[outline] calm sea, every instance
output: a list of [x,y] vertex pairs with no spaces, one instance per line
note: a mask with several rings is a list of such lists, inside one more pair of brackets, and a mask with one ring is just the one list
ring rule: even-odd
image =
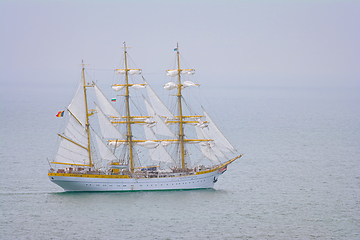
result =
[[0,174],[1,178],[0,193],[0,239],[7,239],[360,239],[360,92],[354,89],[294,88],[239,88],[207,89],[203,90],[211,109],[210,113],[221,130],[244,156],[229,167],[227,172],[219,179],[214,190],[109,193],[64,193],[61,188],[51,183],[47,176],[48,164],[46,158],[52,158],[57,148],[57,134],[62,125],[54,115],[68,104],[76,89],[28,86],[25,90],[3,86],[1,90]]

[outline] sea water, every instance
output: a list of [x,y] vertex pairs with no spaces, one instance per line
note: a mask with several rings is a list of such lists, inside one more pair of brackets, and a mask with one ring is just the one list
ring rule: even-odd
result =
[[58,143],[56,135],[62,126],[54,115],[68,104],[74,91],[64,88],[30,86],[22,90],[9,86],[3,86],[1,90],[1,133],[0,172],[1,176],[0,197],[1,204],[0,239],[360,239],[360,95],[358,90],[350,89],[306,88],[247,88],[243,87],[214,89],[210,88],[203,90],[211,110],[209,114],[243,157],[229,166],[227,172],[220,177],[213,190],[142,192],[84,193],[66,193],[59,187],[48,180],[47,173],[49,166],[46,158],[54,156]]

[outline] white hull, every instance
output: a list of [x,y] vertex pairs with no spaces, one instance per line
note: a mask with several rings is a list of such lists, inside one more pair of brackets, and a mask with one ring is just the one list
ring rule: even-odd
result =
[[61,187],[66,191],[137,191],[160,190],[202,189],[213,188],[216,181],[221,173],[217,170],[212,172],[203,174],[183,176],[171,177],[147,178],[106,178],[80,177],[58,176],[59,175],[49,176],[50,180]]

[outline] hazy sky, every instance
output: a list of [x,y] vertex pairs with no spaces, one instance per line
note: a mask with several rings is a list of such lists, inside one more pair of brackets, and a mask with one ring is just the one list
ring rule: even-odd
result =
[[231,86],[339,86],[351,87],[360,85],[360,1],[208,1],[75,1],[8,1],[0,0],[0,74],[1,84],[10,83],[21,86],[25,84],[46,83],[50,85],[74,80],[74,76],[82,59],[93,67],[101,69],[111,69],[118,68],[122,55],[122,44],[125,40],[131,48],[129,52],[137,67],[142,68],[145,76],[164,71],[170,67],[174,57],[174,47],[179,43],[181,53],[189,67],[195,68],[198,80],[203,83],[208,82],[213,85],[219,83]]

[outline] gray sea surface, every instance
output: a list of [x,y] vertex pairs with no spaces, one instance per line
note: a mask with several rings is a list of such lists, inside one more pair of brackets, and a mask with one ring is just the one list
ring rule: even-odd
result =
[[57,134],[62,125],[54,115],[68,104],[76,88],[45,86],[30,86],[19,88],[10,85],[1,86],[0,179],[0,239],[360,239],[360,89],[255,87],[203,88],[207,103],[210,108],[209,113],[218,126],[243,156],[228,167],[228,171],[220,177],[213,190],[94,193],[66,193],[59,187],[48,180],[47,173],[49,166],[46,158],[53,157],[57,149]]

